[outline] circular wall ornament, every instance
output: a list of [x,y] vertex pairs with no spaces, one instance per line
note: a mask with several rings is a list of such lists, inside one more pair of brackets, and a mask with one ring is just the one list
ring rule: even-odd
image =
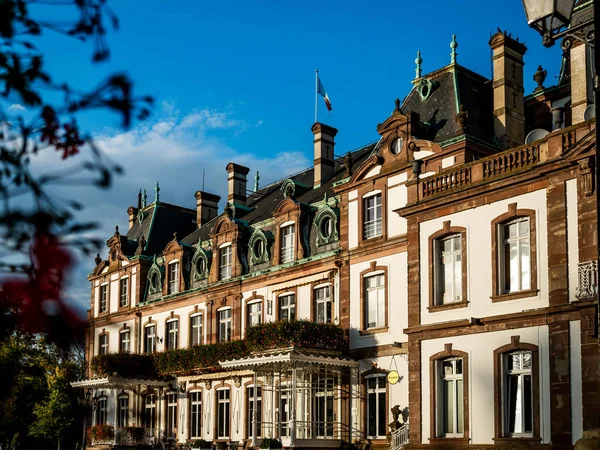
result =
[[403,137],[398,137],[392,141],[390,148],[391,153],[394,155],[399,155],[401,152],[403,148]]
[[397,384],[400,378],[398,372],[395,370],[393,370],[388,373],[387,378],[388,383],[392,385]]

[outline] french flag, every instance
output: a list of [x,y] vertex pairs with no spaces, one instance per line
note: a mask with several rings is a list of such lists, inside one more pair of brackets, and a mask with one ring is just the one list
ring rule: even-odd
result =
[[331,102],[325,89],[320,79],[317,74],[317,90],[318,94],[322,96],[325,102],[328,111],[332,110]]

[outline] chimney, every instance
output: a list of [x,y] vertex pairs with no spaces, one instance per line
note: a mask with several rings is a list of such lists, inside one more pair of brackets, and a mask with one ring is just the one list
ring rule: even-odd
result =
[[130,206],[127,211],[128,215],[129,228],[130,230],[133,226],[133,225],[135,222],[139,209],[135,208],[132,206]]
[[246,191],[247,175],[249,172],[249,168],[231,162],[227,165],[226,169],[228,173],[228,203],[246,206]]
[[494,129],[497,140],[501,148],[506,149],[525,143],[525,129],[523,73],[523,57],[527,49],[524,44],[514,39],[505,32],[499,31],[490,38],[489,44],[492,50],[493,72],[493,87]]
[[570,51],[571,114],[571,125],[585,121],[584,113],[588,105],[593,103],[593,64],[591,52],[587,45],[579,42],[573,39]]
[[337,129],[318,122],[316,122],[311,129],[314,135],[314,178],[313,187],[316,188],[329,179],[334,174],[334,148],[335,144],[334,139],[338,131]]
[[218,215],[218,204],[221,196],[201,191],[197,191],[195,194],[196,202],[197,216],[196,221],[198,229],[205,224]]

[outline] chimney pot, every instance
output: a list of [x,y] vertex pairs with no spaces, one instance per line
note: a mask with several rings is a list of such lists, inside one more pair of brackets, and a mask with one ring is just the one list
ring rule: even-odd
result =
[[247,167],[230,162],[226,167],[228,174],[228,202],[233,204],[242,205],[246,205],[247,198],[246,195],[247,175],[250,169]]
[[314,178],[313,187],[316,188],[333,176],[335,170],[334,151],[335,142],[334,139],[337,134],[338,130],[322,123],[317,122],[311,127],[314,137]]
[[200,191],[195,192],[197,215],[196,221],[198,229],[218,215],[218,204],[220,200],[220,196],[206,192]]

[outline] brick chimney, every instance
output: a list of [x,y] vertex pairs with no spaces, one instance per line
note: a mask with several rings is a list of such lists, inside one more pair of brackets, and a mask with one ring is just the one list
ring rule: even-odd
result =
[[593,103],[593,63],[590,50],[586,44],[573,40],[570,52],[570,67],[571,89],[571,124],[574,125],[584,121],[584,112],[588,105]]
[[493,72],[493,87],[494,129],[497,140],[501,148],[506,149],[525,143],[525,129],[523,73],[523,57],[527,49],[525,45],[504,32],[499,31],[491,37],[489,44],[492,50]]
[[132,206],[129,207],[127,212],[128,214],[129,229],[131,229],[132,228],[137,216],[138,211],[142,209],[142,196],[141,189],[138,195],[138,197],[137,208]]
[[314,137],[314,178],[313,187],[316,188],[329,179],[334,174],[334,148],[335,144],[334,139],[338,131],[337,129],[318,122],[311,127]]
[[196,221],[198,229],[205,224],[218,215],[218,204],[220,200],[220,196],[202,191],[198,191],[195,193],[196,203],[197,216]]
[[249,172],[249,168],[231,162],[227,165],[226,169],[228,173],[228,202],[231,203],[245,206],[247,198],[246,193],[247,175]]

